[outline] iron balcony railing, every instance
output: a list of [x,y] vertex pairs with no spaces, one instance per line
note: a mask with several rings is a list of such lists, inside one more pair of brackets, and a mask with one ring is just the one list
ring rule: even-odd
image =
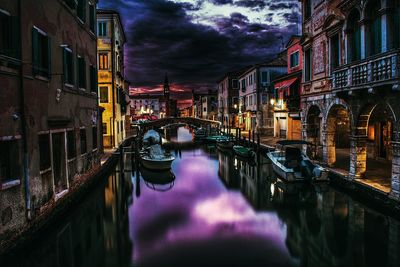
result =
[[359,61],[342,66],[333,71],[332,79],[333,77],[333,90],[341,90],[350,89],[353,87],[359,87],[367,85],[371,85],[393,81],[400,78],[399,72],[400,56],[399,51],[397,50],[370,57],[361,61]]

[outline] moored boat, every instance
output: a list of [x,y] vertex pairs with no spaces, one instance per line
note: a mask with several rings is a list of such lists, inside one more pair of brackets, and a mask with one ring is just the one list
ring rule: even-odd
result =
[[295,146],[309,146],[313,144],[300,140],[284,140],[277,142],[277,149],[273,151],[267,153],[267,157],[271,160],[274,171],[283,179],[290,182],[295,181],[328,181],[328,171],[317,164],[313,163],[308,157],[308,156],[303,153],[301,148]]
[[252,149],[242,146],[238,145],[234,145],[236,146],[233,146],[233,149],[236,155],[237,155],[244,158],[253,158],[255,155],[254,151]]
[[142,166],[148,169],[153,170],[157,170],[162,171],[171,169],[172,162],[176,159],[175,158],[171,153],[163,151],[160,145],[158,143],[157,145],[153,145],[145,149],[141,154],[141,162]]
[[232,149],[234,145],[234,142],[230,140],[217,140],[217,142],[216,143],[218,148],[223,149]]

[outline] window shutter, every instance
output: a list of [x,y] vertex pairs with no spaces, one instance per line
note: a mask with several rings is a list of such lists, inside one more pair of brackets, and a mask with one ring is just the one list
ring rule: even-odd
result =
[[38,50],[39,43],[39,38],[37,29],[33,28],[32,31],[32,60],[33,74],[38,74],[39,56],[39,48]]
[[63,82],[66,83],[69,81],[69,74],[67,66],[68,62],[67,64],[67,50],[65,49],[63,49],[63,54],[62,52],[63,56]]
[[17,17],[11,17],[11,30],[10,32],[11,44],[10,48],[12,49],[12,57],[14,57],[20,59],[21,57],[20,52],[20,19]]
[[82,0],[83,3],[82,6],[83,4],[82,9],[82,16],[83,14],[82,19],[85,23],[86,21],[86,16],[87,18],[86,13],[87,2],[86,0]]
[[46,38],[47,42],[47,54],[48,58],[46,59],[48,59],[47,66],[48,70],[47,68],[47,74],[48,78],[51,78],[51,54],[52,56],[51,47],[51,39],[48,35]]

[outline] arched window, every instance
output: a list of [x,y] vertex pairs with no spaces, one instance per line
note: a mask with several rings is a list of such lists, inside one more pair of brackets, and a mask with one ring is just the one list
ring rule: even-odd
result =
[[400,46],[400,2],[396,1],[396,3],[394,7],[393,26],[394,26],[393,29],[394,37],[393,35],[394,40],[393,44],[393,48],[399,48]]
[[349,62],[351,62],[356,61],[361,59],[361,30],[359,20],[360,22],[360,14],[358,10],[354,9],[350,14],[348,18],[347,26],[348,42],[348,56]]
[[368,46],[369,55],[373,55],[377,54],[381,52],[382,44],[382,30],[381,19],[380,8],[381,10],[380,0],[371,0],[367,6],[366,7],[366,11],[368,22],[368,29],[369,37],[366,41]]

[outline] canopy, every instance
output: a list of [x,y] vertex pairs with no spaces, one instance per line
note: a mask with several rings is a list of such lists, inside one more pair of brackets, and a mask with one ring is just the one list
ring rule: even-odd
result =
[[290,92],[289,88],[290,88],[292,84],[296,82],[298,78],[296,77],[289,79],[279,82],[275,84],[275,88],[279,93],[281,100],[283,97],[285,91],[287,96],[291,95],[290,94]]

